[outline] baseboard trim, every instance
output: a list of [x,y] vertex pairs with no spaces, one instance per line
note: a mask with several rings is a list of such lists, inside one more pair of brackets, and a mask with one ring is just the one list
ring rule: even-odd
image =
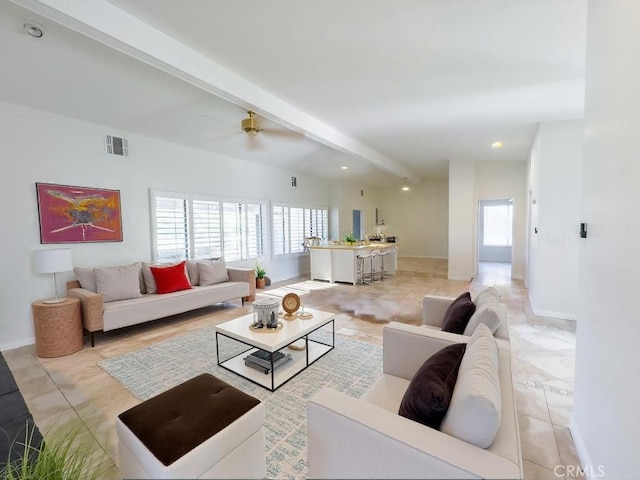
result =
[[448,276],[448,280],[454,280],[458,281],[471,282],[475,276],[476,275],[472,275],[463,277],[451,276],[452,275]]
[[572,414],[569,421],[569,429],[574,441],[577,453],[582,466],[585,469],[584,474],[588,480],[595,480],[597,477],[598,470],[591,461],[590,457],[587,450],[586,445],[575,420],[575,418]]
[[35,337],[29,337],[29,338],[21,340],[8,343],[4,343],[0,344],[0,351],[3,352],[14,349],[35,344]]
[[412,258],[431,259],[435,259],[448,260],[448,257],[444,256],[432,256],[412,255],[398,255],[398,258]]
[[530,305],[532,311],[534,315],[539,316],[554,318],[561,319],[572,320],[576,321],[578,319],[577,314],[572,313],[551,311],[538,309],[533,303],[530,298],[529,300]]

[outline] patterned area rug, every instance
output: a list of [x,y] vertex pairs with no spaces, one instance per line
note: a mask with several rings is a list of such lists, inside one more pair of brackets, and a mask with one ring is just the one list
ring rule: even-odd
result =
[[[382,347],[335,336],[336,348],[273,393],[217,366],[216,357],[215,327],[207,327],[143,349],[100,362],[99,365],[140,400],[145,400],[204,372],[208,372],[264,402],[266,410],[266,456],[268,477],[275,479],[293,478],[298,479],[307,478],[307,458],[306,401],[322,388],[329,387],[355,397],[360,397],[382,372]],[[227,338],[220,346],[222,359],[237,351],[238,344]],[[326,335],[318,331],[319,336]]]

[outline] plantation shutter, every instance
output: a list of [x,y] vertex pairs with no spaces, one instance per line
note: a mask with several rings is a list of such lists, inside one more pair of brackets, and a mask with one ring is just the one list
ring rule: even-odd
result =
[[224,202],[223,207],[224,255],[225,261],[233,261],[242,260],[243,256],[243,239],[242,204]]
[[304,217],[305,209],[294,207],[289,208],[290,214],[290,253],[304,252],[305,228],[305,222]]
[[220,220],[220,203],[215,201],[201,200],[194,200],[192,208],[193,210],[193,246],[194,250],[193,259],[217,258],[222,256],[222,236]]
[[272,212],[274,254],[282,254],[289,253],[289,239],[288,216],[288,208],[280,206],[273,206]]
[[264,247],[264,230],[263,226],[264,218],[264,206],[257,204],[248,204],[246,207],[247,220],[246,218],[246,234],[247,258],[257,258],[261,257],[265,254]]
[[156,256],[155,261],[159,263],[176,262],[189,258],[189,226],[188,222],[189,214],[189,206],[188,202],[185,198],[155,197],[156,240]]

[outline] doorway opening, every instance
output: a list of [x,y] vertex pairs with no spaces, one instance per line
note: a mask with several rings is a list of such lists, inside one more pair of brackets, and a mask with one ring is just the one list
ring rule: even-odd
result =
[[513,236],[513,199],[500,199],[496,200],[480,200],[478,211],[478,277],[490,277],[511,280]]
[[357,240],[361,240],[363,238],[362,231],[362,210],[353,210],[352,224],[353,228],[353,234]]

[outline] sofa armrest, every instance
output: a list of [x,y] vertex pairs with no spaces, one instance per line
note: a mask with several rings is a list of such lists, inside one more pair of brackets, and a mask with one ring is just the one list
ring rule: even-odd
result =
[[423,303],[422,324],[440,327],[441,329],[444,316],[449,306],[453,302],[454,298],[445,297],[430,295],[426,295],[423,299]]
[[104,327],[103,319],[104,301],[102,295],[82,288],[72,288],[67,291],[67,296],[80,299],[81,304],[83,327],[90,332],[101,331]]
[[410,380],[417,371],[428,358],[443,348],[456,343],[468,343],[470,337],[450,333],[418,326],[408,325],[396,322],[391,322],[383,328],[383,372],[392,375]]
[[521,478],[521,472],[517,465],[491,452],[363,401],[325,387],[317,393],[307,403],[309,478],[469,478]]
[[230,281],[247,282],[249,285],[250,292],[248,296],[242,298],[244,299],[242,300],[251,302],[255,300],[256,285],[255,276],[255,269],[232,268],[228,267],[227,269]]

